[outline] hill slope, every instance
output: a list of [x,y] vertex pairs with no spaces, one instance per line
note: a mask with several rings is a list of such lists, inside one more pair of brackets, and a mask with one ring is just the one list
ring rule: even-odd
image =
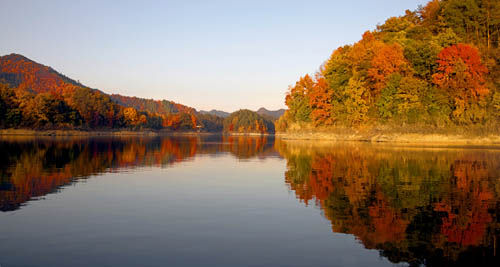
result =
[[[127,128],[136,129],[145,128],[177,130],[182,129],[195,129],[202,121],[197,119],[195,109],[166,100],[160,101],[115,95],[108,95],[98,90],[87,87],[61,74],[50,67],[37,63],[17,53],[0,57],[0,128],[16,127],[41,128],[80,128],[85,129],[108,128]],[[208,121],[213,118],[203,118]]]
[[73,89],[77,87],[86,87],[81,84],[61,74],[50,67],[38,63],[18,54],[11,54],[0,57],[0,82],[8,84],[11,87],[28,90],[35,93],[54,92],[61,94],[64,90]]
[[270,120],[250,110],[244,109],[231,113],[231,115],[224,119],[224,132],[231,133],[258,133],[262,134],[275,132],[274,123]]
[[176,103],[172,101],[165,100],[161,100],[147,99],[116,94],[111,94],[110,96],[112,100],[121,105],[127,107],[132,107],[140,111],[145,111],[153,113],[165,114],[166,115],[179,112],[192,114],[196,113],[196,109],[180,104]]

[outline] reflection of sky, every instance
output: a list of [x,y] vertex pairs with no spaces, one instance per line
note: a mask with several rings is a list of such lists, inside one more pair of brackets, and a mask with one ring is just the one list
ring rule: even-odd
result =
[[288,85],[293,84],[302,74],[315,72],[336,47],[358,41],[364,31],[370,30],[390,16],[403,15],[405,9],[415,10],[419,4],[424,4],[428,0],[413,0],[289,1],[96,1],[75,1],[1,0],[0,23],[2,27],[2,38],[0,44],[0,55],[16,52],[55,69],[87,85],[104,91],[157,99],[165,98],[189,105],[199,109],[210,109],[214,108],[232,111],[242,108],[256,109],[262,106],[273,109],[284,107],[284,94]]
[[277,158],[258,159],[242,162],[231,156],[226,155],[217,157],[200,156],[189,162],[184,162],[165,169],[158,168],[138,169],[133,172],[100,175],[67,187],[59,193],[47,195],[45,199],[31,202],[20,210],[0,214],[0,229],[9,229],[0,235],[1,264],[6,266],[25,265],[56,266],[87,266],[91,265],[132,266],[252,266],[259,264],[266,266],[294,266],[357,265],[370,266],[385,265],[387,260],[379,258],[378,252],[364,249],[351,235],[332,234],[329,222],[319,215],[319,210],[306,207],[295,199],[295,195],[288,190],[284,183],[286,160]]

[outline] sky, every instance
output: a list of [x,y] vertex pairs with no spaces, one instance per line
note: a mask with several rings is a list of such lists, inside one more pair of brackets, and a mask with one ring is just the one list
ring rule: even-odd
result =
[[110,1],[1,0],[0,23],[2,30],[0,41],[0,55],[15,53],[21,54],[39,63],[50,66],[67,76],[88,86],[105,92],[156,99],[167,99],[202,110],[218,109],[230,112],[243,108],[255,110],[261,107],[272,109],[284,108],[284,97],[289,85],[293,85],[302,75],[315,73],[321,65],[337,47],[356,42],[366,30],[372,30],[391,16],[403,15],[406,9],[414,10],[429,0],[411,0],[285,1],[260,0],[244,1]]

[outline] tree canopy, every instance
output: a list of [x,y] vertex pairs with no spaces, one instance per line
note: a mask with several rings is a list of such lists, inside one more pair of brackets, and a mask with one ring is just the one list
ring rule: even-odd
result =
[[500,120],[500,50],[499,46],[500,34],[500,2],[491,0],[434,0],[414,11],[408,11],[402,16],[389,18],[374,30],[365,32],[360,41],[334,50],[330,58],[323,63],[315,75],[304,75],[295,85],[290,87],[285,99],[288,110],[277,123],[278,130],[285,131],[293,125],[312,127],[323,127],[377,125],[389,124],[393,125],[416,124],[424,126],[441,127],[469,125],[497,125]]
[[224,132],[231,133],[258,133],[262,134],[267,133],[274,133],[275,130],[273,122],[266,118],[252,111],[245,109],[243,109],[238,111],[231,114],[231,115],[224,119],[223,123],[224,127]]

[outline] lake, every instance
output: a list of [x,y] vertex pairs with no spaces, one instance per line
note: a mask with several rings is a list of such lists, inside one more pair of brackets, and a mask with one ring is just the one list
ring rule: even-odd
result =
[[0,266],[287,266],[453,266],[457,265],[499,266],[500,208],[500,150],[493,148],[467,148],[409,147],[360,143],[336,143],[305,141],[286,141],[271,137],[213,136],[55,138],[3,137],[0,141]]

